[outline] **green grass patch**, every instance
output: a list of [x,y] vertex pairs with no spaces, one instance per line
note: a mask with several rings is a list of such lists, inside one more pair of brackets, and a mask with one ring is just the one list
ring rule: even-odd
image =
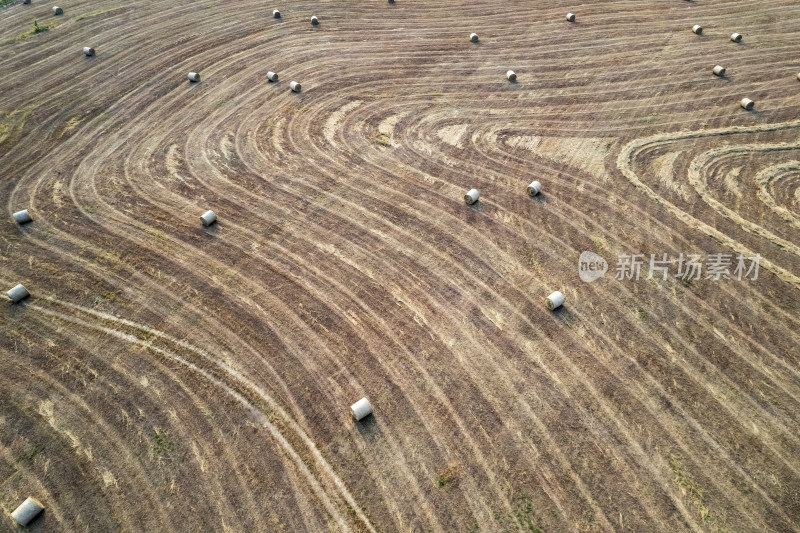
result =
[[436,487],[446,490],[452,488],[457,484],[459,477],[459,470],[457,465],[453,464],[438,474],[435,483]]
[[15,142],[19,137],[23,129],[31,114],[31,108],[25,108],[21,110],[4,113],[0,113],[0,145],[10,142]]
[[46,32],[56,27],[60,23],[55,22],[48,24],[39,24],[36,18],[33,22],[33,27],[25,32],[22,33],[17,36],[17,40],[25,40],[35,36],[35,35]]
[[161,455],[173,451],[175,447],[174,442],[167,437],[166,432],[155,430],[152,439],[151,451],[156,455]]
[[129,7],[128,5],[124,5],[101,10],[99,10],[81,15],[75,18],[75,21],[78,22],[100,16],[123,9]]
[[711,512],[706,503],[704,490],[697,484],[690,472],[686,470],[682,463],[683,459],[680,454],[671,454],[669,463],[676,481],[680,487],[682,492],[687,498],[691,500],[702,521],[710,526],[713,531],[720,532],[729,532],[730,530],[720,524],[715,516]]
[[17,456],[17,461],[25,464],[29,467],[33,466],[37,457],[44,454],[44,448],[38,444],[34,444],[29,451],[24,453]]
[[0,7],[5,7],[16,3],[19,0],[0,0]]
[[382,146],[391,146],[391,137],[388,133],[378,131],[373,136],[373,141],[378,144]]

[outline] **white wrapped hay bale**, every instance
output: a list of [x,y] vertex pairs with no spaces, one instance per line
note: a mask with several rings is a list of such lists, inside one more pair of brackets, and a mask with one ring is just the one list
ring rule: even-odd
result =
[[718,76],[721,77],[725,75],[726,70],[723,66],[718,65],[713,68],[713,73]]
[[28,497],[25,501],[12,512],[11,516],[20,525],[25,526],[44,510],[44,506],[38,501],[32,497]]
[[351,411],[353,418],[357,421],[361,420],[372,413],[373,409],[370,403],[366,398],[362,398],[355,403],[351,407]]
[[563,305],[565,301],[565,296],[560,291],[556,291],[549,295],[546,300],[546,304],[548,309],[552,311]]
[[316,16],[312,16],[311,19],[311,24],[314,25],[318,25],[319,23],[318,17]]
[[63,15],[63,9],[57,6],[53,6],[52,10],[55,16],[58,16]]
[[83,48],[83,53],[88,57],[96,56],[95,55],[95,50],[92,48],[87,46]]
[[730,38],[731,40],[732,41],[738,43],[742,41],[742,35],[738,33],[733,33]]
[[277,9],[273,11],[273,16],[276,20],[277,19],[281,18],[281,14],[280,13]]
[[508,80],[512,82],[514,82],[517,80],[517,76],[515,72],[512,70],[508,70],[506,74]]
[[22,284],[18,284],[7,292],[7,296],[13,303],[17,303],[30,296],[30,294],[26,288]]
[[748,98],[743,98],[740,102],[741,107],[745,109],[746,110],[752,110],[754,106],[754,101]]
[[572,13],[567,13],[566,18],[567,21],[570,22],[575,22],[576,18],[574,14]]
[[277,82],[279,78],[277,73],[270,71],[267,73],[267,77],[270,82]]
[[293,82],[290,82],[290,88],[293,92],[297,92],[297,93],[301,92],[301,84],[295,81],[291,81]]
[[527,194],[532,197],[537,195],[541,192],[542,185],[541,183],[537,181],[533,181],[527,188]]
[[703,30],[702,26],[698,25],[694,25],[692,28],[693,33],[700,35],[702,34]]
[[20,225],[28,223],[32,221],[32,218],[29,213],[27,209],[13,213],[13,219]]
[[479,191],[476,189],[471,189],[464,195],[464,200],[467,205],[471,205],[475,203],[479,200]]
[[479,41],[479,38],[477,34],[476,33],[472,33],[471,32],[470,37],[471,42],[476,43]]
[[207,210],[202,216],[201,214],[201,219],[204,226],[209,226],[217,221],[217,216],[213,210]]
[[200,77],[199,73],[195,72],[191,72],[188,74],[188,78],[190,82],[198,82],[200,81]]

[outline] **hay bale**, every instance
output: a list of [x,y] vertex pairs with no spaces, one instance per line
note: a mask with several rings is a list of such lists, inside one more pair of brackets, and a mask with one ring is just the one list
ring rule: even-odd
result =
[[22,4],[23,4],[27,5],[31,3],[31,0],[22,0]]
[[476,33],[472,33],[471,32],[470,37],[471,42],[476,43],[479,41],[479,38],[477,34]]
[[575,22],[576,18],[574,14],[572,13],[567,13],[566,18],[567,21],[570,22]]
[[479,191],[476,189],[470,189],[464,196],[464,200],[467,205],[471,205],[475,203],[479,200]]
[[351,411],[353,418],[357,421],[361,420],[372,413],[373,409],[370,403],[366,398],[362,398],[355,403],[351,407]]
[[13,213],[12,215],[15,221],[20,225],[28,223],[32,221],[32,219],[27,209]]
[[93,48],[89,47],[85,47],[83,48],[83,52],[87,57],[91,57],[95,55],[95,51]]
[[191,72],[188,74],[188,78],[190,82],[198,82],[200,81],[200,77],[199,73],[195,72]]
[[748,98],[743,98],[740,102],[741,107],[745,109],[746,110],[752,110],[754,106],[754,101]]
[[738,43],[742,41],[742,35],[738,33],[733,33],[730,38],[731,40],[732,41]]
[[268,80],[271,82],[277,82],[279,78],[277,73],[270,71],[268,71],[267,76]]
[[280,14],[279,10],[275,9],[273,12],[273,16],[276,20],[277,19],[281,18],[281,14]]
[[541,183],[537,181],[533,181],[527,188],[527,194],[532,197],[538,195],[541,190],[542,186],[542,184]]
[[723,66],[718,65],[713,68],[713,73],[718,76],[721,77],[725,75],[726,70]]
[[552,311],[563,305],[565,301],[565,296],[560,291],[556,291],[549,295],[546,300],[546,304],[548,309]]
[[217,217],[213,210],[207,210],[201,217],[203,225],[207,227],[213,224],[217,221]]
[[517,76],[515,72],[512,70],[508,70],[506,74],[508,80],[512,82],[514,82],[517,80]]
[[311,19],[311,24],[314,25],[318,25],[319,23],[318,17],[316,16],[312,16]]
[[29,497],[13,511],[11,515],[14,520],[20,525],[25,526],[39,514],[44,510],[44,506],[38,501],[31,497]]
[[297,82],[293,81],[291,82],[290,83],[290,89],[294,92],[298,93],[301,92],[301,84]]
[[57,16],[63,15],[63,9],[57,6],[54,6],[52,9],[54,15]]
[[8,297],[13,303],[17,303],[26,298],[30,296],[30,294],[26,288],[22,284],[18,284],[6,293]]
[[703,30],[702,26],[698,25],[694,25],[692,28],[693,33],[698,34],[696,35],[701,35]]

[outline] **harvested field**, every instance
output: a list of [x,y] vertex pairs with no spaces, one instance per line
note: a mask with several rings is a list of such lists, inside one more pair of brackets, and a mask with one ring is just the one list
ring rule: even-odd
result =
[[[800,5],[794,0],[600,1],[596,2],[454,1],[119,2],[74,0],[55,21],[51,6],[35,1],[0,6],[0,196],[6,215],[0,223],[0,290],[23,284],[32,296],[17,304],[0,300],[0,507],[6,516],[29,495],[47,507],[30,531],[63,531],[465,531],[800,531],[800,231]],[[650,256],[700,254],[760,257],[758,279],[693,279],[674,275],[647,277]],[[578,259],[587,250],[609,261],[606,276],[588,284],[579,278]],[[641,280],[614,278],[620,254],[645,254]],[[367,397],[375,413],[356,424],[349,406]],[[544,299],[555,290],[565,294],[565,306],[548,312]],[[28,208],[34,221],[18,226],[11,214]],[[475,187],[481,200],[466,206],[462,196]],[[209,209],[219,218],[206,228],[199,217]],[[530,198],[525,187],[541,181],[542,193]],[[738,104],[745,97],[757,102],[750,112]],[[711,74],[714,64],[727,67],[724,78]],[[15,528],[5,515],[0,530]]]

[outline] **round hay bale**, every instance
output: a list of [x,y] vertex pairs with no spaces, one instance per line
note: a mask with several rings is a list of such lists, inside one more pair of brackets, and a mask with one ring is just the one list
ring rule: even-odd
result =
[[572,13],[567,13],[566,18],[567,21],[570,22],[575,22],[576,18],[574,14]]
[[83,52],[87,57],[91,57],[95,55],[95,51],[93,48],[89,47],[85,47],[83,48]]
[[556,291],[547,297],[546,302],[547,308],[552,311],[563,305],[565,301],[565,296],[560,291]]
[[471,42],[476,43],[479,41],[479,38],[477,34],[476,33],[472,33],[471,32],[470,37]]
[[278,80],[278,74],[274,72],[270,71],[267,73],[267,77],[270,82],[277,82]]
[[512,82],[514,82],[517,80],[517,76],[515,72],[512,70],[508,70],[506,74],[508,80]]
[[44,510],[44,506],[38,501],[31,497],[29,497],[13,511],[11,515],[14,520],[19,524],[23,526],[27,525],[32,520],[40,513]]
[[698,25],[694,25],[692,28],[693,33],[698,34],[696,35],[701,35],[703,30],[702,26]]
[[311,24],[314,25],[318,25],[319,23],[318,17],[316,16],[312,16],[311,19]]
[[281,18],[281,14],[280,13],[277,9],[273,11],[273,16],[276,20],[277,19]]
[[202,215],[201,214],[201,219],[204,226],[209,226],[217,221],[217,217],[213,210],[209,210]]
[[372,413],[373,409],[370,403],[366,398],[362,398],[355,403],[351,407],[351,411],[353,418],[357,421],[361,420]]
[[527,194],[532,197],[537,195],[541,192],[542,185],[541,183],[537,181],[533,181],[527,188]]
[[799,72],[797,76],[798,80],[800,80],[800,74]]
[[754,101],[748,98],[743,98],[740,102],[741,107],[745,109],[746,110],[752,110],[754,106]]
[[290,82],[290,89],[294,92],[298,93],[301,92],[301,88],[302,90],[301,84],[295,81],[291,81],[293,82]]
[[188,78],[190,82],[198,82],[200,81],[200,77],[199,73],[193,72],[188,73]]
[[27,209],[13,213],[12,215],[15,221],[20,225],[28,223],[32,221],[32,219]]
[[27,5],[31,3],[31,0],[22,0],[22,4],[23,4]]
[[730,38],[731,40],[732,41],[738,43],[742,41],[742,35],[738,33],[733,33]]
[[726,70],[723,66],[718,65],[713,68],[713,73],[718,76],[721,77],[725,75]]
[[470,189],[464,196],[464,200],[467,205],[471,205],[475,203],[479,200],[479,191],[476,189]]
[[6,293],[8,297],[13,303],[17,303],[26,298],[30,296],[30,294],[26,288],[22,284],[18,284]]
[[57,6],[53,6],[52,10],[55,16],[58,16],[63,15],[63,9]]

